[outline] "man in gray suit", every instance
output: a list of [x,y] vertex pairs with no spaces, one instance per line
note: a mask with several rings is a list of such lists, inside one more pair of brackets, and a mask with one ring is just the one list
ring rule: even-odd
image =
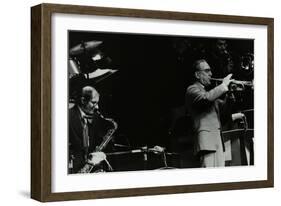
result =
[[203,59],[197,60],[194,64],[194,72],[195,82],[187,88],[186,95],[186,105],[187,109],[193,120],[193,126],[195,137],[195,150],[196,154],[200,157],[200,161],[201,167],[220,167],[225,166],[224,151],[224,144],[221,135],[221,128],[220,113],[221,107],[226,103],[220,97],[228,91],[228,87],[232,80],[231,79],[232,74],[227,75],[223,80],[221,84],[210,90],[206,90],[211,84],[211,78],[212,74],[211,69],[208,63]]

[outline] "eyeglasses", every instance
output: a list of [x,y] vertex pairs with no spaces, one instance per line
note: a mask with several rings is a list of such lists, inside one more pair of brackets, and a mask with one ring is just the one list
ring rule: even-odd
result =
[[199,70],[197,71],[202,71],[207,73],[211,72],[211,71],[210,67],[209,69],[205,69]]

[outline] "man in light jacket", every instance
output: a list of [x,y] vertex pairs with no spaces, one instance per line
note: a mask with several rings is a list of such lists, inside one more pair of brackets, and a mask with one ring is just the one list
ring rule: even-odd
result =
[[211,69],[206,60],[202,59],[198,60],[194,63],[194,72],[195,82],[187,88],[186,93],[186,105],[187,109],[193,120],[193,127],[195,138],[195,150],[196,154],[200,157],[200,161],[201,167],[220,167],[225,166],[224,151],[224,145],[221,134],[221,130],[222,128],[220,118],[221,107],[225,103],[220,97],[228,91],[228,87],[232,80],[231,79],[232,74],[227,75],[223,80],[221,84],[210,90],[207,89],[211,84],[211,78],[212,74]]

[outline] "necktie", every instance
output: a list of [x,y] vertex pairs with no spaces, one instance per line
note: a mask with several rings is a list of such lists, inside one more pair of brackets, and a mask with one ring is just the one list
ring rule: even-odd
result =
[[87,159],[89,144],[89,135],[88,126],[88,122],[86,118],[83,118],[83,145],[85,152],[85,159]]

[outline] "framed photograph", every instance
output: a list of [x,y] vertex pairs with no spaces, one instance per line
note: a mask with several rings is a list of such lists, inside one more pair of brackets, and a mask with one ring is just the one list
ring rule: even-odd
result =
[[273,133],[273,37],[274,19],[268,18],[144,10],[49,4],[41,4],[31,8],[31,109],[31,197],[42,202],[147,195],[149,195],[273,187],[274,172],[273,157],[274,152]]

